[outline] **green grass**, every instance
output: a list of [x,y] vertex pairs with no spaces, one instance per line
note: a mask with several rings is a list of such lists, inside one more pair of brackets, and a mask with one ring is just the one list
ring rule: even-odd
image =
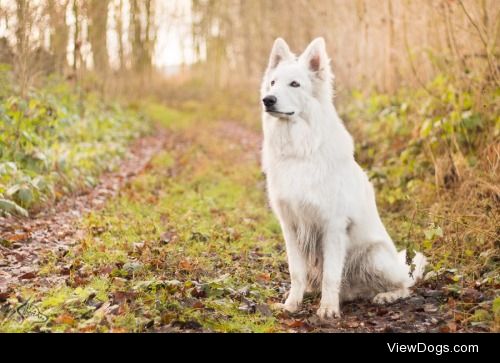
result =
[[[224,120],[225,106],[210,110],[207,104],[186,102],[174,110],[150,101],[132,107],[169,130],[172,147],[156,155],[145,172],[133,179],[101,210],[90,213],[81,221],[86,237],[65,256],[49,256],[41,273],[48,276],[62,274],[61,266],[69,266],[65,285],[21,289],[16,297],[10,296],[9,306],[17,306],[28,298],[49,320],[39,323],[34,317],[20,322],[3,310],[0,314],[0,331],[138,331],[167,330],[171,327],[227,332],[231,331],[274,332],[288,329],[279,312],[268,309],[281,300],[289,280],[280,228],[267,206],[263,179],[256,159],[243,157],[247,151],[235,140],[226,137],[218,120]],[[368,171],[377,191],[379,209],[390,233],[400,248],[415,248],[430,257],[429,271],[438,275],[426,282],[446,291],[455,321],[465,326],[485,324],[492,330],[498,330],[499,305],[495,290],[499,279],[495,182],[491,150],[499,136],[496,93],[485,93],[480,105],[466,94],[457,95],[447,81],[440,79],[428,86],[441,98],[436,98],[423,91],[404,90],[393,96],[375,94],[369,97],[354,93],[351,103],[340,108],[347,125],[355,135],[358,159]],[[472,288],[483,296],[480,302],[466,298]],[[242,118],[249,114],[253,106],[242,104]]]
[[[278,224],[267,208],[259,167],[256,162],[235,163],[242,156],[238,144],[212,139],[217,123],[205,123],[203,130],[183,129],[172,134],[182,146],[178,149],[163,152],[155,157],[148,172],[139,176],[126,186],[118,197],[109,202],[105,209],[90,214],[82,222],[87,233],[82,243],[65,257],[63,263],[72,265],[67,287],[56,287],[46,292],[26,291],[26,297],[35,295],[38,308],[50,317],[47,323],[20,324],[11,320],[4,321],[0,329],[4,331],[22,330],[85,331],[90,325],[99,331],[140,331],[158,329],[175,321],[177,325],[200,323],[204,329],[216,331],[279,331],[279,324],[268,309],[270,304],[279,301],[278,282],[285,279],[279,268],[285,261]],[[96,299],[105,304],[119,305],[119,313],[88,314],[91,309],[85,301],[93,291]],[[116,303],[116,294],[129,295],[134,298]],[[185,120],[182,116],[179,124],[169,124],[172,129],[181,128]],[[158,108],[154,111],[162,118],[163,109]],[[255,312],[246,308],[255,304],[258,308]],[[54,274],[58,271],[48,269],[45,274]],[[264,314],[258,311],[265,305]]]

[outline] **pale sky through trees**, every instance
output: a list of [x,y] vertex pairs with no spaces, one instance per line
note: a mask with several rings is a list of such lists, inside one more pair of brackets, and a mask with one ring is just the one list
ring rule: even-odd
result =
[[173,24],[169,24],[167,20],[169,16],[159,16],[160,21],[159,25],[158,40],[154,60],[154,64],[160,69],[165,67],[183,64],[189,64],[193,62],[195,57],[193,50],[190,23],[191,25],[191,15],[190,0],[164,0],[158,2],[159,12],[167,14],[173,14]]
[[[189,67],[189,71],[208,77],[216,84],[222,84],[232,79],[244,69],[245,78],[258,82],[267,61],[271,46],[276,37],[285,38],[295,52],[300,52],[314,37],[321,36],[325,38],[337,82],[337,90],[376,85],[380,89],[393,90],[402,85],[422,84],[453,68],[452,75],[465,73],[465,77],[482,80],[491,77],[499,82],[500,74],[496,66],[498,55],[498,24],[500,4],[499,0],[326,0],[322,1],[280,0],[0,0],[0,38],[9,50],[14,49],[18,59],[31,60],[32,66],[41,63],[34,56],[39,51],[57,59],[54,63],[58,69],[87,70],[104,73],[108,70],[133,71],[138,73],[155,68],[171,74],[180,70],[182,64],[199,66]],[[22,27],[17,26],[17,17],[23,18]]]
[[[158,32],[153,59],[153,64],[158,68],[169,72],[168,68],[193,63],[195,57],[193,50],[190,24],[191,20],[191,0],[161,0],[156,2],[156,24]],[[118,41],[116,31],[115,10],[119,3],[118,0],[110,1],[108,17],[109,27],[107,34],[108,50],[111,65],[115,67],[118,62]],[[15,43],[15,28],[16,18],[7,16],[0,16],[0,38],[6,37],[11,43]],[[72,56],[74,27],[75,19],[70,5],[66,12],[66,20],[70,33],[68,47],[68,60],[71,65],[73,61]],[[33,25],[31,36],[44,46],[48,46],[49,34],[39,26]],[[128,19],[130,9],[129,4],[125,0],[123,7],[122,19],[124,28],[123,39],[126,45],[129,40],[129,23]],[[0,7],[6,9],[8,13],[15,13],[16,5],[16,0],[0,0]],[[81,49],[87,65],[92,62],[89,56],[91,51],[88,44],[84,44]],[[43,3],[43,0],[30,0],[30,4],[35,7]],[[126,52],[131,51],[128,46]],[[87,20],[83,19],[85,25]]]
[[[189,64],[193,62],[195,57],[193,52],[190,26],[191,22],[191,0],[161,0],[156,3],[158,36],[153,62],[156,67],[162,69],[183,64]],[[116,59],[116,50],[117,44],[116,33],[110,32],[113,34],[108,34],[108,42],[110,50],[110,57]],[[110,30],[114,29],[114,7],[110,6]],[[128,8],[125,7],[124,18],[128,18]],[[129,24],[126,20],[123,24]],[[129,33],[125,31],[125,36]]]

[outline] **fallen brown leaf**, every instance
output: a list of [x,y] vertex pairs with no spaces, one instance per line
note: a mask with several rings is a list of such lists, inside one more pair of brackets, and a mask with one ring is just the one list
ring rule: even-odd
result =
[[285,322],[286,325],[291,328],[301,328],[306,326],[306,323],[300,320],[292,320],[294,321]]
[[193,267],[193,265],[187,260],[181,260],[178,265],[179,269],[186,271],[192,271]]
[[457,324],[454,322],[449,322],[445,325],[442,325],[439,329],[440,332],[443,333],[453,333],[457,331]]
[[58,316],[55,320],[56,323],[59,324],[73,325],[75,323],[75,319],[70,315],[66,313]]
[[110,330],[111,333],[126,333],[129,331],[124,328],[119,328],[115,327]]
[[256,280],[260,282],[267,282],[271,280],[271,275],[268,273],[262,273],[258,275],[257,274]]
[[11,294],[10,292],[0,292],[0,302],[3,302],[7,300]]
[[195,309],[203,309],[205,306],[202,302],[198,300],[199,301],[197,301],[191,306]]
[[78,331],[84,333],[95,332],[96,330],[96,326],[95,324],[91,324],[86,326],[85,326],[78,329]]
[[359,327],[360,325],[361,324],[357,321],[348,321],[344,324],[349,328],[350,328],[354,329]]
[[28,272],[26,273],[22,274],[24,275],[19,276],[19,279],[33,279],[37,277],[37,276],[36,272]]
[[11,242],[15,242],[28,240],[30,238],[30,234],[28,233],[23,233],[19,234],[16,234],[8,236],[5,239]]

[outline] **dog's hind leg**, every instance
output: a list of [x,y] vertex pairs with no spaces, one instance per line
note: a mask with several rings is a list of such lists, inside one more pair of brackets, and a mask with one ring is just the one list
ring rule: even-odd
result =
[[374,273],[378,275],[379,281],[383,284],[386,291],[379,292],[373,299],[374,302],[380,304],[391,303],[399,299],[408,297],[410,293],[408,288],[410,279],[407,266],[402,263],[395,252],[386,245],[382,245],[377,249],[375,249],[372,253],[370,262]]
[[407,265],[406,260],[406,249],[397,253],[395,264],[401,271],[397,272],[403,274],[405,278],[404,281],[404,287],[393,291],[390,291],[377,294],[374,298],[374,302],[380,304],[389,303],[399,299],[407,297],[410,293],[409,289],[417,280],[423,276],[424,271],[427,261],[421,253],[417,252],[412,262],[414,269],[410,274],[410,266]]
[[404,299],[410,295],[410,292],[408,288],[401,288],[396,290],[380,293],[378,294],[374,297],[373,302],[380,305],[387,304],[391,303],[400,299]]
[[347,259],[344,274],[344,278],[353,285],[361,288],[365,295],[363,297],[371,299],[377,304],[390,303],[401,298],[409,297],[409,292],[408,288],[411,284],[410,278],[408,274],[409,269],[399,257],[395,249],[387,243],[383,242],[377,242],[360,247],[350,253]]

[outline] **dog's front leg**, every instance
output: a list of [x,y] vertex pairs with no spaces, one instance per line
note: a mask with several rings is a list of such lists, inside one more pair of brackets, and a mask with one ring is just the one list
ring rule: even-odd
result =
[[341,225],[334,225],[327,227],[327,232],[324,237],[323,244],[323,266],[322,289],[322,296],[319,308],[317,312],[320,318],[327,319],[335,317],[340,317],[340,305],[339,298],[343,268],[346,252],[347,236],[346,229]]
[[282,223],[282,227],[285,240],[290,274],[291,278],[291,288],[288,297],[285,302],[281,307],[290,312],[296,312],[302,303],[307,281],[307,267],[305,258],[299,248],[297,238],[294,231],[284,223]]

